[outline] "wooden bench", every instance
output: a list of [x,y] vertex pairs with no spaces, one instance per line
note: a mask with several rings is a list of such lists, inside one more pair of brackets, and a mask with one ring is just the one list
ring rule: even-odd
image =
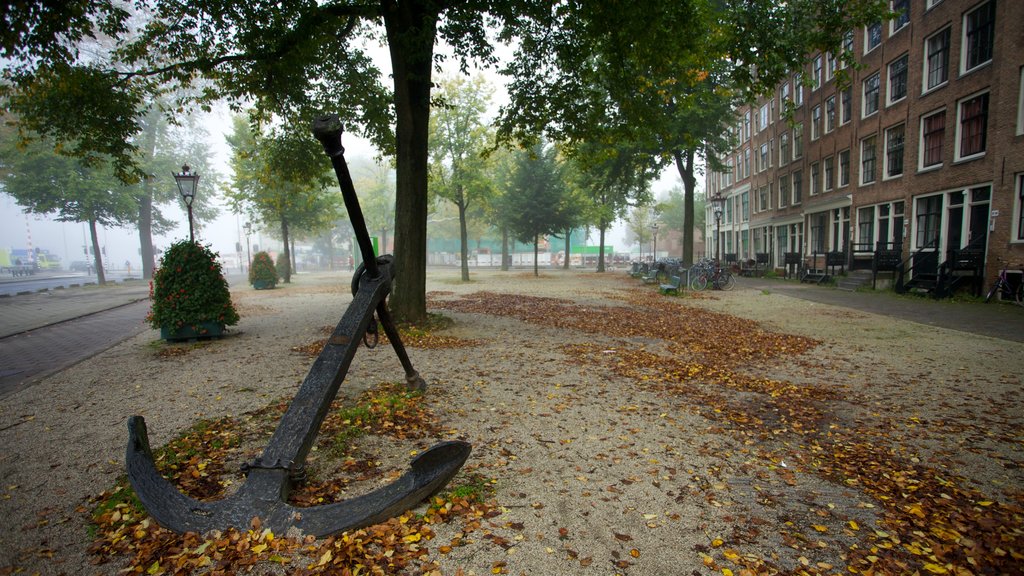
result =
[[642,276],[641,279],[644,284],[649,284],[653,283],[658,282],[657,276],[659,271],[656,266],[652,266],[645,275]]
[[678,295],[682,280],[680,276],[672,275],[669,279],[668,283],[662,284],[659,285],[659,292],[663,294],[674,294]]

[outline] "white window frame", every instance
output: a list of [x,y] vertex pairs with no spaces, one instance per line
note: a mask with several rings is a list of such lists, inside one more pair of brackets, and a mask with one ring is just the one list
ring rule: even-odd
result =
[[803,130],[804,126],[802,122],[794,125],[793,134],[791,142],[792,154],[792,161],[800,160],[803,156]]
[[[906,170],[907,132],[905,123],[899,123],[884,130],[884,139],[882,145],[883,150],[882,160],[882,180],[893,180],[901,178],[905,174]],[[903,159],[901,173],[894,175],[889,175],[889,133],[894,130],[902,127],[903,131]]]
[[[824,133],[827,134],[835,130],[837,123],[837,119],[839,112],[836,106],[836,95],[834,93],[825,99],[825,105],[823,114],[824,118]],[[831,101],[832,111],[832,117],[831,121],[829,120],[828,109],[830,100]]]
[[812,83],[811,90],[812,92],[820,88],[823,82],[823,57],[820,53],[812,60]]
[[784,166],[789,163],[790,160],[788,156],[791,154],[791,142],[789,136],[789,131],[781,133],[779,136],[780,142],[779,167]]
[[[822,188],[824,192],[831,191],[836,187],[832,177],[836,175],[836,157],[833,155],[824,158],[822,161]],[[831,170],[825,168],[831,165]]]
[[[865,137],[860,140],[860,148],[858,168],[858,181],[860,186],[865,186],[874,184],[879,181],[879,156],[878,133],[876,133]],[[873,178],[870,182],[865,180],[864,162],[865,156],[865,146],[868,141],[874,138],[873,155]]]
[[944,0],[926,0],[926,10],[929,10],[933,8],[942,2]]
[[[905,53],[892,61],[886,66],[887,74],[886,99],[887,107],[906,99],[909,92],[909,54]],[[905,62],[903,74],[904,76],[904,93],[901,97],[894,99],[892,94],[893,88],[892,76],[893,66],[902,60],[906,61]]]
[[[960,62],[959,69],[961,75],[980,69],[992,63],[994,57],[991,57],[987,60],[979,63],[969,69],[967,67],[967,60],[969,48],[967,38],[967,22],[969,16],[993,0],[987,0],[977,3],[974,7],[964,12],[961,23]],[[995,40],[993,37],[993,54],[995,50]],[[995,27],[992,34],[995,35]]]
[[804,95],[803,91],[804,87],[799,75],[795,75],[793,79],[793,91],[794,107],[799,107],[803,105],[804,101]]
[[1018,96],[1017,120],[1016,127],[1016,135],[1024,135],[1024,65],[1020,69],[1020,80]]
[[830,52],[826,54],[825,77],[825,82],[832,80],[839,65],[838,58]]
[[769,112],[769,107],[768,103],[763,103],[759,110],[758,121],[760,131],[766,130],[771,120]]
[[[881,21],[880,21],[875,24],[871,24],[864,27],[864,53],[865,55],[871,52],[876,49],[881,45],[885,38],[881,38],[882,34],[882,25]],[[880,38],[878,44],[872,47],[869,42],[870,34],[869,29],[876,25],[879,27],[879,34]]]
[[[925,172],[942,168],[944,164],[944,159],[938,163],[928,166],[924,166],[924,156],[926,151],[924,125],[926,119],[939,114],[946,114],[946,108],[945,107],[925,113],[921,115],[919,120],[918,143],[918,157],[917,168],[919,172]],[[944,125],[943,139],[945,140],[948,127],[948,120]],[[945,141],[942,149],[945,151]]]
[[822,115],[822,108],[820,104],[812,107],[811,120],[811,141],[814,141],[820,138],[822,133],[822,124],[823,120]]
[[[862,82],[862,119],[877,114],[881,105],[881,80],[880,71],[876,71],[875,73],[868,76]],[[868,82],[873,78],[877,78],[878,83],[877,94],[875,98],[876,102],[875,110],[869,113],[868,114],[866,106],[868,102],[867,91]]]
[[[836,155],[836,166],[837,188],[842,188],[850,185],[850,174],[852,167],[852,158],[851,149],[849,148],[839,151]],[[843,176],[842,163],[842,159],[844,152],[846,155],[846,183],[842,181]]]
[[803,203],[803,194],[802,190],[803,182],[803,177],[802,170],[796,170],[790,173],[790,184],[791,188],[790,193],[790,206],[797,206]]
[[[889,33],[890,37],[897,32],[904,29],[909,25],[910,13],[912,2],[909,0],[906,1],[907,21],[897,28],[896,24],[900,17],[898,16],[892,19],[889,24],[890,31]],[[895,12],[895,4],[897,0],[890,0],[889,5],[890,11]]]
[[1010,244],[1024,244],[1024,212],[1024,173],[1017,173],[1015,176],[1015,190],[1013,214],[1013,219],[1011,225]]
[[[922,66],[922,95],[941,88],[945,86],[949,83],[950,69],[949,71],[952,48],[952,28],[948,26],[939,30],[925,38],[923,43]],[[946,48],[946,70],[945,79],[941,82],[932,87],[928,87],[929,59],[929,45],[930,41],[944,33],[948,33],[949,43]]]
[[809,196],[815,196],[821,193],[821,165],[819,162],[815,162],[810,165],[809,190]]
[[969,156],[961,156],[961,120],[963,103],[990,92],[989,88],[982,90],[965,97],[958,100],[956,106],[954,141],[954,163],[968,161],[983,158],[986,154],[990,144],[990,135],[988,134],[989,122],[991,115],[991,107],[992,103],[991,94],[989,97],[988,109],[985,121],[986,147],[982,152],[976,153]]

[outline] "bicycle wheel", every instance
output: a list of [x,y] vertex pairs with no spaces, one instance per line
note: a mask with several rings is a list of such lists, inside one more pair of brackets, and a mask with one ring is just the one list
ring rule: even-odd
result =
[[1024,305],[1024,282],[1020,282],[1022,283],[1018,284],[1016,289],[1014,292],[1014,300],[1016,304],[1020,305]]
[[707,286],[707,276],[703,274],[699,274],[692,277],[690,282],[690,286],[691,290],[697,291],[704,290]]
[[736,282],[735,278],[731,273],[727,271],[723,271],[717,283],[721,290],[732,290],[735,286]]
[[985,299],[985,303],[989,303],[995,294],[1000,290],[1001,284],[1001,279],[997,279],[997,281],[993,284],[988,293]]

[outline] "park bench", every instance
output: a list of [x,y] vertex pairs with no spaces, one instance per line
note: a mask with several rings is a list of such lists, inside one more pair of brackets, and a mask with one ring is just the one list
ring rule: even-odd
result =
[[352,280],[353,298],[307,375],[260,457],[242,467],[248,478],[232,495],[218,501],[200,501],[183,494],[156,470],[143,416],[133,416],[128,420],[129,438],[126,453],[127,475],[138,498],[156,523],[178,533],[249,528],[254,518],[278,535],[294,530],[317,538],[376,524],[403,513],[446,485],[465,463],[471,448],[467,442],[453,441],[438,443],[412,460],[409,470],[392,482],[363,495],[320,506],[298,507],[286,502],[293,486],[305,479],[305,460],[361,343],[368,336],[376,339],[378,319],[405,372],[407,387],[422,390],[426,384],[412,366],[386,302],[393,280],[393,259],[389,254],[376,258],[345,159],[341,139],[341,123],[336,115],[316,119],[312,131],[331,159],[363,260]]
[[659,292],[663,294],[678,294],[682,281],[681,277],[676,275],[672,275],[667,283],[661,284],[659,286]]
[[653,266],[640,278],[644,284],[649,284],[654,283],[659,281],[657,277],[659,271],[657,266]]

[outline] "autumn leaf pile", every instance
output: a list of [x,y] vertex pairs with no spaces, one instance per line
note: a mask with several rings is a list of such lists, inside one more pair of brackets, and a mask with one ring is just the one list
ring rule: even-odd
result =
[[[774,360],[801,364],[799,356],[820,343],[813,340],[764,330],[754,322],[686,306],[678,300],[630,292],[626,299],[631,306],[580,305],[568,300],[481,292],[454,299],[434,299],[431,305],[461,312],[507,316],[538,325],[629,339],[630,344],[612,349],[592,344],[566,345],[563,350],[573,362],[589,364],[635,381],[639,385],[683,397],[703,416],[755,447],[761,459],[789,484],[797,474],[812,474],[863,494],[864,506],[882,509],[877,526],[862,526],[853,518],[842,525],[842,537],[850,549],[841,555],[844,565],[814,562],[801,555],[797,567],[782,567],[770,559],[731,547],[720,539],[699,551],[707,568],[726,574],[770,574],[786,572],[813,574],[976,574],[1021,573],[1024,562],[1024,511],[1019,500],[999,502],[972,488],[967,480],[924,464],[894,440],[899,423],[883,418],[869,426],[831,411],[839,400],[850,401],[849,392],[824,381],[811,385],[759,377],[757,367]],[[815,523],[804,530],[797,526],[778,526],[783,542],[797,550],[814,550],[816,537],[836,529]]]
[[[461,522],[460,536],[437,547],[441,555],[460,545],[463,537],[479,528],[482,520],[496,513],[481,491],[460,492],[457,477],[449,491],[433,497],[424,513],[409,512],[380,524],[328,538],[288,538],[262,527],[257,517],[245,531],[233,528],[204,535],[190,533],[179,535],[158,526],[147,516],[124,477],[116,486],[93,499],[91,517],[98,537],[89,549],[94,565],[127,558],[126,573],[165,574],[233,574],[261,564],[281,566],[288,574],[392,574],[408,570],[426,575],[437,571],[426,545],[435,538],[434,525]],[[402,390],[397,384],[385,383],[363,394],[353,407],[336,401],[323,425],[313,461],[335,460],[338,474],[309,480],[293,491],[289,501],[297,506],[316,505],[339,500],[349,484],[401,474],[384,470],[374,458],[361,457],[351,444],[329,457],[333,437],[343,431],[350,435],[380,435],[394,440],[421,439],[437,433],[436,419],[423,405],[420,394]],[[271,430],[264,425],[279,418],[288,405],[282,400],[243,417],[201,422],[154,453],[157,469],[184,493],[200,500],[219,499],[244,478],[226,470],[225,463],[238,456],[244,441],[255,435],[265,441]],[[479,478],[471,477],[466,482],[480,484]]]

